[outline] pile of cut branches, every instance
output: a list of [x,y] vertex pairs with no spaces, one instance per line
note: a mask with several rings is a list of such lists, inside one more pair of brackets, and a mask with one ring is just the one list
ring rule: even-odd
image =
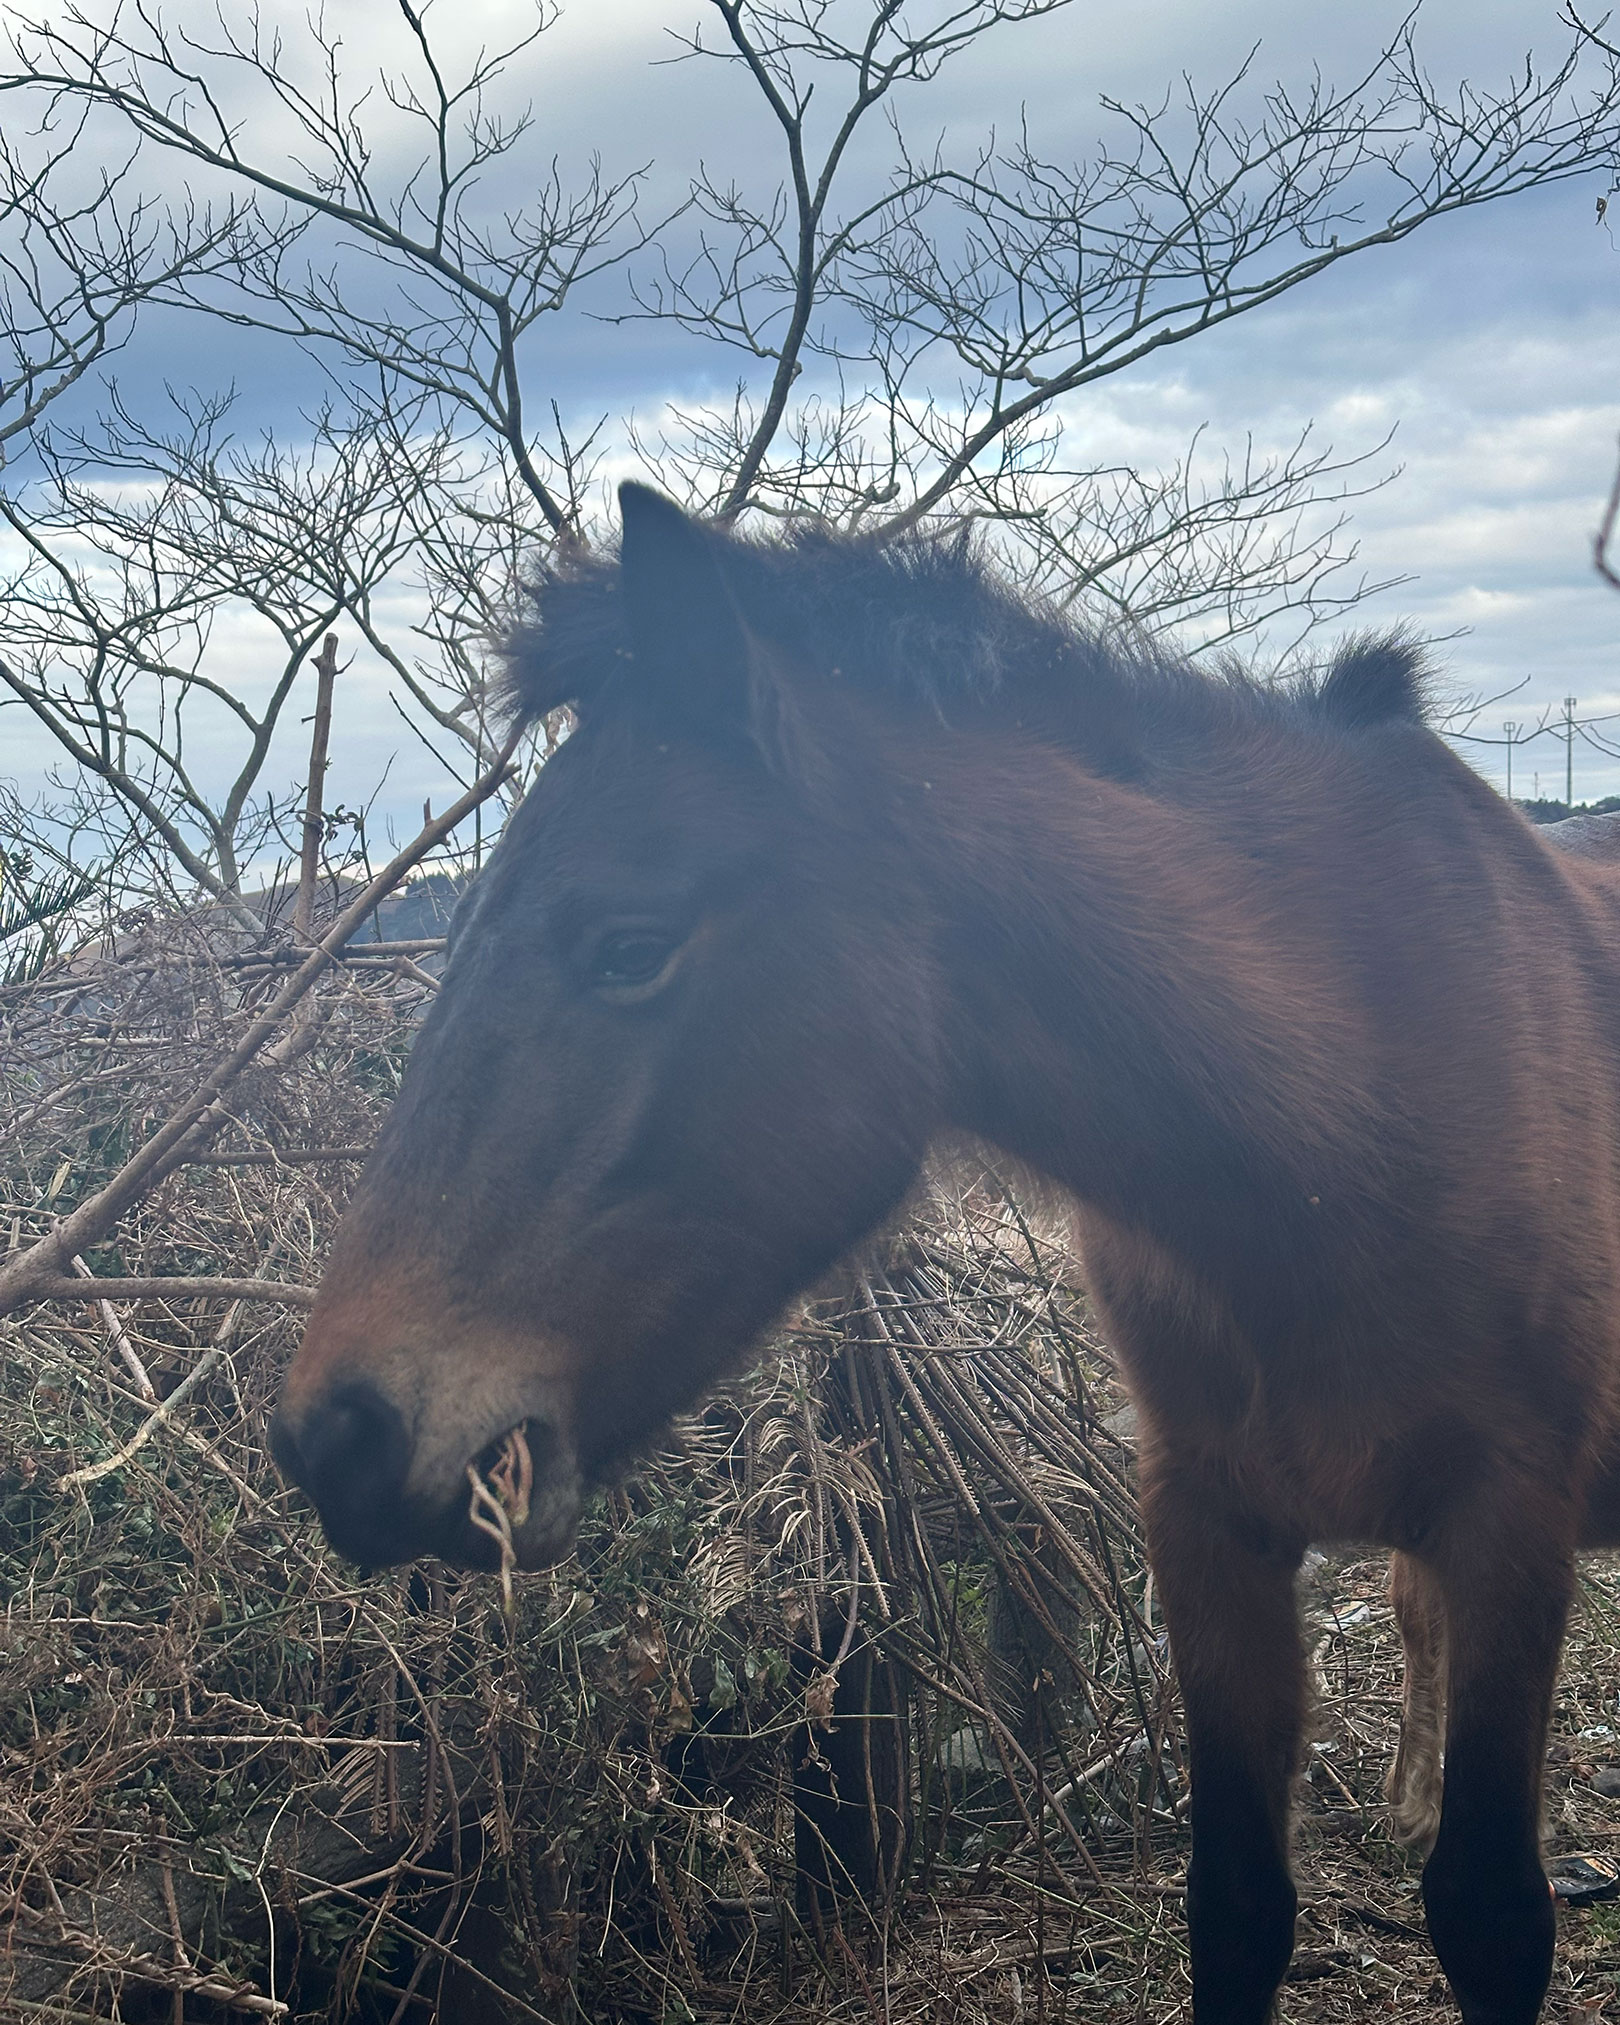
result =
[[[678,1427],[666,1449],[590,1511],[574,1561],[520,1583],[510,1621],[492,1582],[430,1567],[367,1579],[334,1558],[265,1455],[265,1424],[346,1191],[390,1097],[438,962],[431,942],[338,941],[301,1000],[286,1002],[306,946],[217,910],[128,924],[115,942],[6,993],[0,1007],[0,1272],[35,1275],[1,1323],[0,1574],[5,1608],[0,1797],[7,1927],[0,2015],[227,2016],[653,2018],[731,2014],[743,2000],[818,2011],[898,1969],[896,1906],[965,1891],[1025,1910],[1078,1903],[1176,1829],[1185,1787],[1132,1501],[1124,1415],[1062,1244],[992,1173],[942,1171],[907,1227],[790,1322],[759,1368]],[[175,1149],[122,1194],[123,1178],[167,1129]]]
[[[1130,1415],[1091,1327],[1064,1230],[982,1165],[941,1166],[902,1227],[791,1317],[754,1371],[723,1390],[587,1515],[575,1558],[518,1584],[509,1614],[496,1581],[430,1566],[368,1578],[334,1558],[265,1455],[265,1425],[347,1191],[391,1097],[440,959],[432,936],[382,941],[374,889],[257,934],[222,909],[126,923],[115,941],[0,993],[0,1381],[0,1893],[0,2018],[442,2020],[955,2020],[1172,2015],[1187,1993],[1179,1898],[1187,1788],[1165,1646],[1131,1496]],[[1407,1858],[1384,1840],[1377,1789],[1394,1734],[1398,1674],[1378,1565],[1319,1562],[1305,1591],[1321,1698],[1304,1811],[1306,1901],[1293,2016],[1336,2020],[1395,1987],[1443,2015]],[[1617,1752],[1614,1570],[1592,1570],[1555,1752],[1559,1833],[1587,1848],[1620,1831],[1595,1775]],[[1560,1971],[1578,1979],[1610,1960],[1599,1907]]]

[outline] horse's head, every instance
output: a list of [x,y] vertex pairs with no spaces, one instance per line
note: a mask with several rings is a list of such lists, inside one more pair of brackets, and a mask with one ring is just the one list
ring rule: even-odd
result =
[[581,721],[516,814],[457,916],[445,980],[414,1048],[402,1091],[345,1219],[278,1416],[274,1445],[285,1469],[312,1494],[334,1544],[365,1563],[386,1564],[429,1550],[466,1561],[488,1556],[468,1517],[468,1470],[522,1425],[537,1469],[530,1514],[514,1542],[525,1566],[550,1562],[569,1548],[583,1493],[739,1357],[789,1301],[892,1210],[909,1186],[938,1121],[942,1057],[931,929],[909,811],[925,790],[870,749],[876,719],[828,670],[806,681],[744,626],[726,581],[726,545],[653,494],[627,486],[619,578],[518,652],[529,708],[577,701]]

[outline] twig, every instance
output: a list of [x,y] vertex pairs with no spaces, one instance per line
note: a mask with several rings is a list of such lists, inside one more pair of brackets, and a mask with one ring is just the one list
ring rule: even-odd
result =
[[509,778],[510,761],[522,733],[514,730],[488,770],[442,815],[427,825],[361,892],[201,1086],[103,1187],[61,1221],[57,1228],[0,1266],[0,1315],[29,1298],[34,1282],[58,1275],[71,1256],[99,1240],[120,1215],[227,1122],[228,1114],[217,1101],[261,1053],[336,954],[403,877]]
[[[289,2006],[259,1994],[246,1985],[234,1985],[217,1976],[192,1972],[182,1973],[149,1961],[120,1959],[115,1966],[118,1977],[202,1997],[225,2008],[276,2019],[288,2016]],[[107,2014],[7,1996],[7,2014],[23,2020],[38,2021],[38,2025],[102,2025]]]
[[[174,1968],[183,1976],[191,1971],[192,1965],[187,1947],[174,1884],[172,1863],[165,1854],[160,1859],[160,1875],[165,1906],[168,1915],[174,1952]],[[172,1994],[171,2025],[184,2025],[184,1991],[177,1987]]]
[[410,958],[402,957],[393,961],[391,967],[397,975],[408,977],[422,985],[432,993],[437,993],[440,987],[440,980],[424,970]]
[[[360,956],[381,961],[399,955],[417,956],[442,952],[447,947],[447,937],[430,937],[369,941],[348,953],[346,960],[354,960]],[[282,967],[302,961],[306,951],[300,948],[282,947],[276,948],[224,953],[216,959],[223,970],[255,970]]]
[[337,669],[337,636],[328,632],[316,664],[317,688],[305,809],[302,822],[302,849],[300,874],[293,919],[293,936],[300,944],[309,940],[323,829],[323,799],[334,682]]
[[510,1430],[503,1439],[501,1454],[488,1473],[487,1482],[474,1463],[465,1467],[471,1493],[468,1517],[473,1525],[495,1543],[501,1559],[499,1572],[505,1618],[510,1628],[514,1612],[512,1574],[518,1563],[513,1537],[514,1527],[521,1527],[528,1519],[533,1480],[532,1460],[522,1424]]
[[192,1157],[190,1165],[229,1167],[235,1166],[272,1165],[294,1166],[367,1160],[372,1150],[371,1146],[337,1146],[305,1149],[285,1149],[273,1148],[200,1153]]
[[[111,1301],[155,1299],[170,1297],[213,1297],[238,1301],[266,1301],[304,1308],[313,1307],[317,1292],[315,1288],[263,1279],[160,1275],[103,1278],[95,1280],[95,1305],[105,1309]],[[44,1279],[28,1289],[25,1300],[84,1300],[83,1284],[71,1279]],[[136,1366],[136,1382],[146,1398],[156,1400],[155,1389]]]
[[[108,1300],[101,1297],[98,1288],[98,1296],[91,1304],[99,1313],[107,1333],[142,1397],[155,1402],[157,1395],[145,1368],[118,1316]],[[71,1261],[74,1273],[84,1280],[94,1281],[95,1276],[84,1259],[75,1253]]]
[[1609,559],[1609,550],[1620,514],[1620,464],[1618,464],[1598,531],[1594,539],[1594,564],[1599,574],[1614,588],[1620,589],[1620,573]]
[[209,1349],[190,1372],[158,1406],[131,1438],[109,1457],[98,1463],[70,1472],[60,1479],[57,1488],[64,1493],[100,1480],[123,1466],[151,1437],[158,1427],[173,1415],[220,1360],[228,1347],[240,1310],[240,1303],[233,1303],[222,1322]]

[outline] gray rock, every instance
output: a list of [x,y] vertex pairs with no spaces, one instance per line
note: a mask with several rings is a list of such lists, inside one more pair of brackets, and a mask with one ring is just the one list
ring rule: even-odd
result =
[[938,1762],[944,1770],[963,1778],[980,1778],[1001,1773],[1001,1765],[984,1734],[969,1726],[952,1734],[939,1749]]
[[1620,814],[1572,816],[1553,824],[1539,826],[1538,833],[1545,841],[1573,855],[1612,862],[1620,857]]

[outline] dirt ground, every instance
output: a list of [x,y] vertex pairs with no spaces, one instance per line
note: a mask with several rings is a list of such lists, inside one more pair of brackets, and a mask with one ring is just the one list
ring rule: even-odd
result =
[[[1309,1611],[1321,1631],[1316,1656],[1321,1688],[1317,1737],[1301,1801],[1296,1864],[1302,1904],[1295,1964],[1278,2013],[1283,2025],[1324,2025],[1398,2012],[1404,2017],[1456,2018],[1424,1931],[1417,1857],[1389,1841],[1379,1806],[1379,1787],[1393,1742],[1400,1673],[1399,1643],[1382,1600],[1384,1565],[1377,1560],[1324,1567],[1312,1588]],[[1554,1715],[1546,1778],[1546,1846],[1549,1855],[1620,1851],[1620,1798],[1602,1796],[1591,1783],[1601,1768],[1620,1766],[1620,1560],[1607,1556],[1585,1564]],[[1620,1902],[1560,1908],[1557,1962],[1545,2015],[1548,2020],[1592,2021],[1620,2019]]]
[[[747,2003],[731,2016],[892,2020],[897,2025],[1052,2025],[1106,2019],[1163,2025],[1191,2018],[1182,1886],[1187,1852],[1185,1827],[1156,1821],[1150,1849],[1101,1868],[1108,1896],[1054,1874],[1037,1894],[1034,1873],[978,1892],[956,1888],[908,1896],[885,1935],[870,1931],[829,1947],[829,1973],[794,1991],[780,2009],[759,2010],[758,1962],[735,1988]],[[1295,1958],[1278,2006],[1278,2025],[1337,2025],[1394,2015],[1417,2021],[1458,2018],[1424,1930],[1417,1856],[1389,1840],[1380,1789],[1397,1734],[1400,1645],[1384,1599],[1385,1562],[1339,1558],[1317,1565],[1304,1587],[1319,1689],[1315,1733],[1298,1800],[1295,1867],[1301,1902]],[[1620,1800],[1595,1791],[1593,1777],[1620,1764],[1620,1557],[1585,1565],[1547,1754],[1547,1853],[1620,1852]],[[1561,1905],[1555,1975],[1544,2014],[1547,2025],[1620,2025],[1620,1904],[1619,1900],[1580,1908]]]

